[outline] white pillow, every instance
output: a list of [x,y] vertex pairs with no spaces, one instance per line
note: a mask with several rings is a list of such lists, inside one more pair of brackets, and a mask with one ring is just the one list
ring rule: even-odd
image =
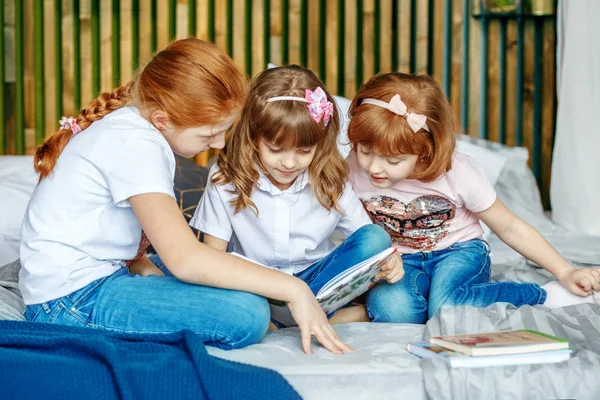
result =
[[31,195],[37,183],[38,177],[33,168],[33,156],[0,156],[0,267],[19,258],[19,245],[21,224]]
[[488,179],[492,185],[496,184],[500,175],[508,160],[507,156],[491,150],[484,145],[478,144],[476,142],[469,140],[467,135],[460,134],[457,139],[456,150],[473,158],[481,165]]

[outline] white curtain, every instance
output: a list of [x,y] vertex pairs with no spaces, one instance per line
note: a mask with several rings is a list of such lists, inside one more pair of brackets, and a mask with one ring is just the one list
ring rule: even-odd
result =
[[556,127],[556,137],[553,158],[551,185],[551,200],[554,220],[557,225],[567,230],[600,237],[600,0],[559,0],[558,6],[557,37],[557,93],[558,105]]

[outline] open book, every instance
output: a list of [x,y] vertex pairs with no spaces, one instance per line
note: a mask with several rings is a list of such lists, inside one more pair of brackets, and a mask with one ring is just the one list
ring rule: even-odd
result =
[[[333,278],[322,287],[316,295],[316,297],[324,312],[328,314],[343,306],[364,293],[376,283],[375,280],[377,273],[391,258],[396,249],[391,247],[364,261],[349,268]],[[295,326],[296,324],[288,307],[286,302],[277,300],[269,299],[269,303],[271,311],[271,318],[282,325],[289,326]],[[256,263],[257,262],[235,253],[230,253],[232,254]]]
[[406,345],[406,349],[411,353],[422,358],[433,358],[442,360],[454,368],[470,368],[494,366],[509,365],[534,364],[542,364],[559,362],[567,360],[570,358],[571,349],[567,349],[544,351],[533,353],[513,354],[509,354],[489,356],[471,356],[440,346],[428,343],[410,343]]
[[520,354],[554,350],[569,349],[569,344],[567,340],[542,333],[532,330],[515,330],[513,331],[501,331],[471,334],[465,334],[449,336],[439,336],[430,338],[430,343],[438,345],[471,356],[484,356],[508,354]]

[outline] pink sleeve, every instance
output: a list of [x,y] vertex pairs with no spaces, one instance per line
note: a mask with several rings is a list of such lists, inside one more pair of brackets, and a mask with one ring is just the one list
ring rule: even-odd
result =
[[465,206],[469,211],[477,213],[484,211],[493,205],[497,197],[494,189],[487,177],[483,169],[479,163],[470,157],[464,155],[455,159],[453,167],[456,171],[459,188],[458,192],[463,201]]

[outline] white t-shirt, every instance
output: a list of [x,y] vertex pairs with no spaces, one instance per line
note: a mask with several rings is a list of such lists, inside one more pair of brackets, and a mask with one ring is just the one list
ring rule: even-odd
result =
[[135,258],[140,241],[141,227],[128,201],[131,196],[152,192],[163,193],[174,197],[173,187],[175,168],[174,154],[162,134],[143,118],[135,107],[124,107],[105,116],[71,139],[60,156],[53,172],[38,185],[30,200],[21,230],[20,256],[22,267],[19,278],[20,288],[25,304],[37,304],[62,297],[84,287],[92,281],[112,274],[122,266],[122,261]]
[[388,188],[382,189],[374,187],[366,173],[360,167],[354,150],[348,157],[352,186],[374,222],[383,227],[391,235],[393,245],[402,253],[412,253],[445,249],[455,243],[482,237],[483,231],[476,214],[486,210],[496,201],[496,193],[481,166],[472,158],[459,152],[454,152],[451,170],[432,182],[422,182],[417,180],[407,179],[395,183]]
[[[329,211],[322,207],[313,194],[307,172],[303,172],[288,189],[281,191],[262,173],[250,197],[259,211],[258,218],[249,207],[234,215],[234,208],[229,201],[236,197],[233,184],[217,185],[208,180],[208,184],[190,223],[195,229],[229,242],[234,234],[235,251],[259,263],[289,274],[298,273],[328,255],[336,247],[329,237],[336,228],[348,236],[363,226],[372,223],[348,182],[338,203],[345,215],[341,215],[333,209]],[[209,175],[211,177],[219,169],[215,164]]]

